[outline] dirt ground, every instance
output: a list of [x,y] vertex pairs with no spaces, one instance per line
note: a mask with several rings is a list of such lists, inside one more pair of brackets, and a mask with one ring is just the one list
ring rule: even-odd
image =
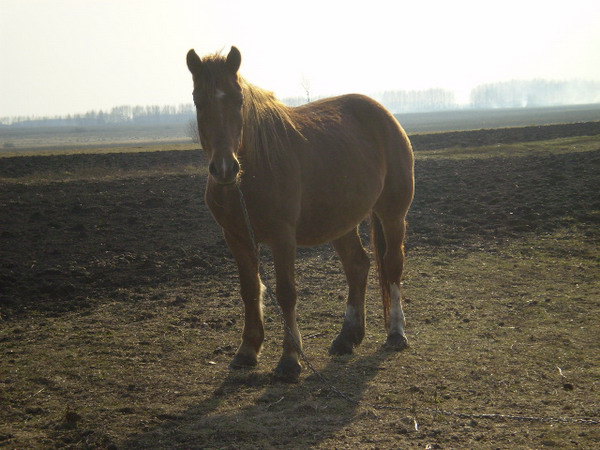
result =
[[[218,228],[204,204],[205,163],[199,150],[0,158],[0,447],[43,447],[102,448],[257,448],[294,447],[351,448],[542,447],[547,446],[593,448],[600,439],[599,425],[573,422],[488,419],[476,415],[486,413],[555,419],[584,417],[600,421],[600,353],[598,259],[600,204],[600,125],[596,123],[587,126],[537,127],[534,141],[527,129],[415,136],[417,193],[409,219],[408,260],[404,286],[410,348],[402,353],[389,353],[380,348],[385,338],[375,275],[372,269],[368,294],[368,327],[365,341],[353,356],[332,358],[326,353],[342,322],[346,288],[340,264],[330,246],[298,250],[299,321],[307,354],[320,374],[359,403],[349,402],[305,366],[299,385],[278,384],[270,375],[280,353],[282,332],[277,306],[266,304],[267,338],[257,370],[229,372],[228,363],[238,344],[243,320],[234,264]],[[266,274],[273,273],[268,252],[263,251]],[[368,243],[367,223],[362,225],[364,240]]]

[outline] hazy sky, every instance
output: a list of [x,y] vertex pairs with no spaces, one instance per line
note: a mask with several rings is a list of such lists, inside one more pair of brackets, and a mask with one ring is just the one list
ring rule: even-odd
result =
[[250,82],[274,91],[281,97],[303,95],[302,81],[307,79],[313,96],[349,92],[375,93],[388,89],[420,89],[438,86],[455,90],[464,97],[470,88],[482,82],[531,78],[600,80],[600,0],[493,1],[433,0],[406,1],[244,0],[0,0],[0,116],[49,115],[83,112],[93,109],[108,109],[117,105],[177,104],[191,102],[191,78],[184,63],[187,50],[194,47],[200,55],[228,49],[234,44],[242,51],[242,73]]

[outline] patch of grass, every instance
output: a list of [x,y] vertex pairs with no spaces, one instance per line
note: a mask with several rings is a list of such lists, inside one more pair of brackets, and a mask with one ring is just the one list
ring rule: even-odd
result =
[[[187,142],[175,143],[171,142],[165,143],[155,143],[151,144],[145,143],[125,145],[89,146],[76,146],[54,147],[47,149],[40,148],[32,150],[14,151],[6,151],[0,152],[0,158],[27,157],[59,156],[64,155],[78,155],[101,154],[126,153],[154,152],[163,151],[197,150],[200,145],[185,141]],[[13,144],[12,148],[16,147]]]
[[32,185],[41,185],[51,183],[61,183],[81,181],[110,181],[129,180],[139,178],[145,178],[158,175],[166,177],[181,175],[196,176],[203,176],[207,175],[208,171],[205,167],[189,164],[180,166],[175,168],[170,166],[157,167],[157,166],[145,169],[133,169],[119,168],[115,169],[107,168],[82,168],[72,171],[68,170],[60,171],[41,171],[32,175],[18,178],[0,177],[0,183],[6,183]]
[[458,160],[467,159],[500,158],[529,157],[533,156],[556,155],[594,151],[600,150],[600,137],[596,136],[583,136],[581,137],[575,137],[554,139],[545,141],[540,141],[468,147],[455,147],[432,150],[421,150],[416,153],[417,159],[425,160],[428,159],[441,159],[439,158]]

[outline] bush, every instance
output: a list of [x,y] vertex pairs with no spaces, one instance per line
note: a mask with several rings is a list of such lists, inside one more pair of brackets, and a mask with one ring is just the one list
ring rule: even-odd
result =
[[187,125],[186,131],[186,135],[195,143],[199,143],[200,142],[198,129],[198,125],[196,120],[190,120]]

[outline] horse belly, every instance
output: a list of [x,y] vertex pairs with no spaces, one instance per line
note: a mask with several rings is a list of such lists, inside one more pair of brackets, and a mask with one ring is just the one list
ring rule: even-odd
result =
[[382,177],[368,176],[364,173],[358,176],[345,175],[335,176],[330,173],[326,183],[321,183],[318,189],[303,190],[302,206],[298,223],[296,236],[298,245],[305,246],[317,245],[337,239],[356,227],[370,212],[377,201],[383,187]]

